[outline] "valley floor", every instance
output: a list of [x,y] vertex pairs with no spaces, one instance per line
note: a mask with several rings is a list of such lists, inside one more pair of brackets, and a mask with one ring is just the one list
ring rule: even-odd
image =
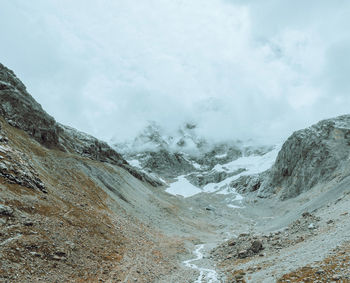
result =
[[[193,217],[203,222],[207,221],[210,230],[206,233],[200,232],[193,234],[194,240],[186,244],[194,253],[183,257],[183,266],[169,277],[163,278],[160,282],[328,282],[350,282],[350,263],[349,259],[350,235],[350,219],[349,215],[350,201],[350,188],[348,180],[344,180],[341,184],[334,184],[330,187],[318,187],[293,199],[283,201],[268,199],[244,199],[241,204],[242,208],[230,208],[224,204],[227,196],[212,194],[201,194],[183,200],[184,205],[183,212],[190,204],[191,212],[195,209],[197,213]],[[252,252],[252,242],[260,242],[263,247]],[[197,272],[193,277],[185,276],[186,270],[191,268]],[[188,265],[189,259],[198,259],[189,262],[195,266]]]

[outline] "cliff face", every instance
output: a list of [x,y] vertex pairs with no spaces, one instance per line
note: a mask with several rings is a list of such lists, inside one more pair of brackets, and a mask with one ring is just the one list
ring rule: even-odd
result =
[[63,151],[73,153],[77,153],[82,156],[98,161],[105,162],[123,167],[134,176],[139,179],[147,182],[153,186],[161,186],[162,182],[143,173],[129,165],[118,152],[113,149],[106,143],[86,134],[69,127],[57,123],[54,118],[45,112],[42,108],[27,91],[25,86],[16,76],[13,71],[0,64],[0,114],[10,125],[25,131],[38,142],[48,148],[56,148]]
[[36,102],[33,98],[27,91],[24,85],[16,76],[13,71],[0,64],[0,115],[4,117],[9,124],[25,131],[40,143],[48,147],[57,147],[59,142],[59,130],[54,119],[43,110],[40,104]]
[[231,186],[236,187],[240,192],[258,191],[258,195],[262,197],[277,193],[281,199],[285,199],[294,197],[310,189],[318,184],[326,183],[336,178],[340,180],[350,175],[349,165],[350,149],[350,115],[346,115],[322,121],[308,128],[295,132],[287,139],[278,155],[275,163],[270,170],[257,176],[245,177],[235,181]]

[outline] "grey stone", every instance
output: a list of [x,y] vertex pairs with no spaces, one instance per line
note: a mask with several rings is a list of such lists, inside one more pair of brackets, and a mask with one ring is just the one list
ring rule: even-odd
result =
[[4,205],[0,204],[0,215],[5,216],[12,216],[14,212],[14,211],[11,207]]
[[257,240],[255,242],[254,240],[251,244],[250,250],[254,252],[254,253],[258,253],[259,252],[263,249],[263,245],[261,241]]
[[237,257],[243,259],[241,258],[245,258],[249,256],[249,251],[247,250],[240,250],[237,255]]

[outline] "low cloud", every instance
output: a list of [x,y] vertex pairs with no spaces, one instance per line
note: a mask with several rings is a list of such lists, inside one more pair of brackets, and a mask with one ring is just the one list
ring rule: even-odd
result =
[[0,60],[15,71],[24,82],[33,96],[59,121],[107,140],[113,138],[118,141],[129,139],[138,134],[149,121],[157,121],[163,128],[174,129],[186,121],[198,122],[200,134],[214,140],[238,138],[250,138],[273,142],[286,137],[294,130],[307,126],[321,119],[346,113],[350,102],[348,76],[350,69],[349,48],[350,44],[348,16],[350,7],[349,1],[263,1],[195,0],[189,1],[157,0],[131,1],[127,0],[73,1],[64,0],[31,2],[16,0],[6,2],[0,11],[0,24],[7,27],[1,30]]

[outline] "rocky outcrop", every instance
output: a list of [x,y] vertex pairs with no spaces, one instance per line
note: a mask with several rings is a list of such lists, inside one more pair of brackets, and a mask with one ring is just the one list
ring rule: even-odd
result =
[[339,116],[339,117],[321,121],[311,127],[295,132],[287,139],[279,153],[275,163],[269,171],[259,175],[241,178],[230,185],[240,190],[248,192],[258,190],[258,196],[264,197],[277,193],[281,199],[286,199],[295,197],[318,184],[326,183],[336,178],[340,180],[350,175],[350,169],[348,165],[350,153],[350,115]]
[[183,154],[179,153],[173,153],[166,150],[161,150],[157,151],[147,151],[139,155],[138,158],[143,168],[146,168],[151,171],[165,178],[173,178],[182,175],[187,174],[195,170],[194,166],[192,164],[189,160],[185,158]]
[[265,186],[265,189],[271,188],[275,191],[281,190],[281,198],[288,198],[297,196],[302,192],[308,190],[317,184],[327,182],[335,178],[349,174],[348,163],[350,151],[350,115],[346,115],[335,118],[322,121],[306,129],[295,132],[284,144],[271,171],[268,181]]
[[236,191],[242,194],[244,194],[254,192],[259,190],[261,186],[264,181],[268,176],[269,172],[269,170],[259,174],[250,175],[246,175],[242,176],[230,183],[231,187],[236,189]]
[[213,146],[208,150],[204,150],[201,154],[192,157],[197,163],[203,166],[208,170],[211,170],[215,165],[220,164],[225,164],[234,160],[242,156],[244,149],[240,149],[239,147],[235,145],[235,142],[228,142],[226,143],[218,143]]
[[13,71],[0,64],[0,115],[6,119],[8,123],[27,132],[32,137],[42,144],[48,147],[54,147],[58,145],[59,130],[54,119],[43,110],[40,104],[39,105],[27,91],[24,85],[16,76]]
[[192,184],[196,186],[201,188],[208,184],[213,183],[219,183],[228,178],[239,174],[245,171],[245,170],[246,169],[242,168],[241,169],[231,172],[220,171],[212,170],[208,172],[204,172],[194,173],[187,175],[186,178]]
[[45,193],[47,192],[44,184],[40,178],[32,163],[25,153],[15,150],[8,145],[8,138],[5,133],[1,128],[1,123],[0,126],[0,177],[4,178],[7,183],[13,184],[17,184],[28,188],[35,189],[39,190]]
[[69,127],[57,123],[54,118],[47,114],[42,108],[27,91],[25,86],[16,76],[13,71],[0,64],[0,114],[10,125],[18,128],[26,132],[37,141],[48,148],[56,148],[68,152],[76,153],[80,155],[91,159],[116,165],[123,167],[135,177],[147,182],[154,186],[158,186],[162,184],[146,174],[130,166],[122,157],[122,156],[113,149],[106,143],[86,134]]
[[123,159],[121,155],[114,150],[105,142],[99,140],[92,136],[79,131],[73,128],[59,124],[58,123],[59,130],[60,128],[59,144],[63,147],[65,151],[78,153],[79,155],[90,158],[97,161],[106,162],[117,165],[126,164],[127,162]]

